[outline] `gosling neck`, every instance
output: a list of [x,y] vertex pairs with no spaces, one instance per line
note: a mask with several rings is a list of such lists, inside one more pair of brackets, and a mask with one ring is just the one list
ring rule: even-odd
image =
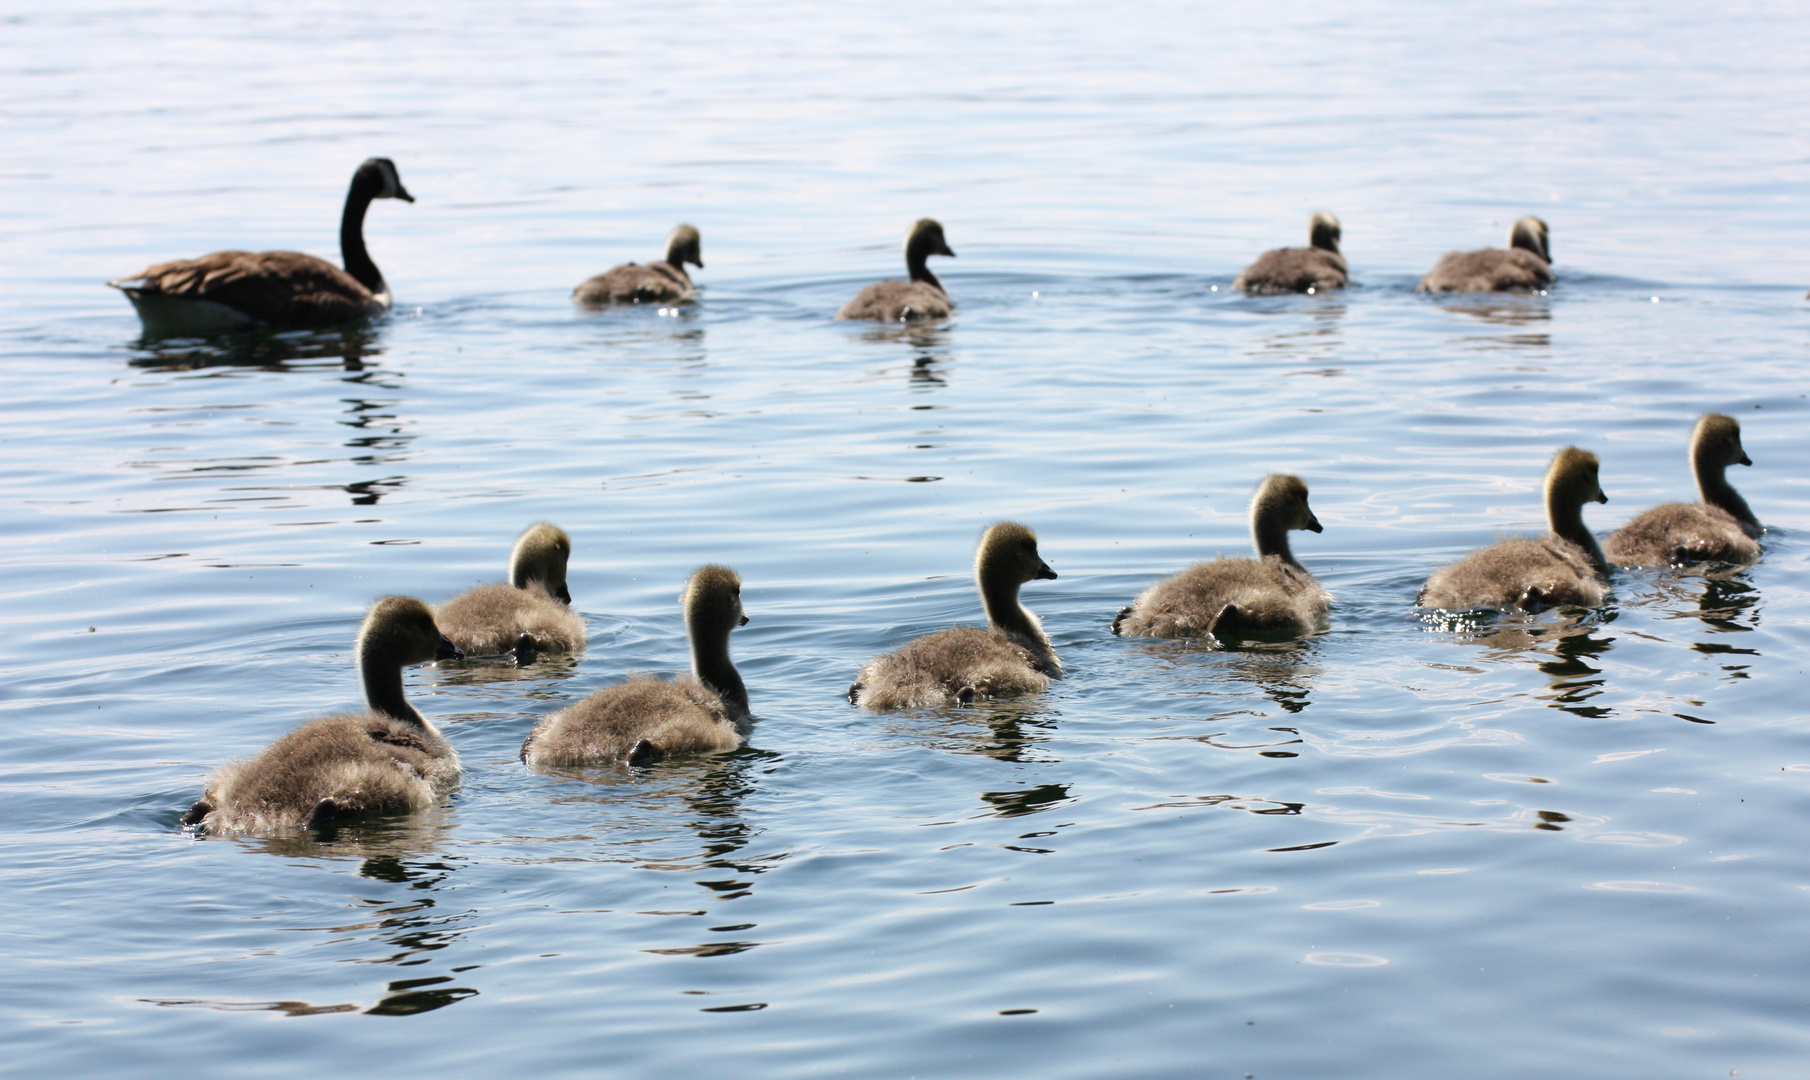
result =
[[1598,576],[1607,576],[1609,563],[1596,539],[1582,519],[1582,502],[1560,490],[1547,492],[1547,510],[1550,528],[1554,534],[1582,548],[1593,564]]
[[1283,562],[1296,567],[1301,565],[1293,556],[1288,537],[1288,530],[1277,515],[1267,513],[1261,506],[1252,516],[1252,532],[1253,542],[1260,558],[1279,557]]
[[701,682],[716,692],[736,719],[746,719],[751,713],[747,688],[729,656],[729,629],[706,626],[695,623],[688,625],[693,674]]
[[1724,509],[1743,524],[1758,528],[1759,522],[1747,503],[1726,478],[1726,465],[1713,457],[1706,446],[1694,452],[1693,468],[1701,500],[1705,503]]
[[367,704],[372,710],[405,722],[426,726],[425,718],[406,701],[403,689],[402,665],[384,649],[369,641],[360,641],[358,663]]
[[685,261],[681,245],[680,244],[669,245],[663,262],[686,281],[691,281],[685,266]]
[[1019,600],[1020,584],[1010,580],[989,580],[984,574],[978,577],[979,590],[990,629],[1016,641],[1037,653],[1046,661],[1053,660],[1053,648],[1035,615],[1022,606]]
[[353,179],[343,211],[340,237],[342,260],[346,271],[375,295],[387,290],[380,271],[369,255],[364,241],[362,229],[367,209],[377,193],[363,169]]
[[937,277],[927,266],[928,251],[915,245],[906,251],[907,266],[910,280],[927,284],[946,294],[946,291]]

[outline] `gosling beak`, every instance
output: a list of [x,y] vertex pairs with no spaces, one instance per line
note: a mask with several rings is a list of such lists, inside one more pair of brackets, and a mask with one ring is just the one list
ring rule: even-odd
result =
[[435,660],[463,659],[466,655],[449,639],[442,635],[436,650]]
[[1753,463],[1747,454],[1744,451],[1737,463],[1745,466],[1751,466]]
[[1599,489],[1598,496],[1594,501],[1601,504],[1605,504],[1609,501],[1609,497]]
[[404,201],[412,203],[416,200],[399,183],[393,197],[398,198]]
[[749,617],[744,614],[740,617],[738,625],[741,626],[745,626],[750,622]]
[[1309,519],[1305,526],[1305,529],[1314,533],[1319,533],[1323,532],[1323,527],[1316,517],[1310,512]]
[[1057,573],[1044,562],[1040,561],[1039,569],[1035,577],[1036,580],[1054,580],[1058,578]]
[[949,257],[956,257],[956,253],[944,243],[941,247],[937,254]]
[[705,264],[700,255],[692,262],[698,269],[705,269]]
[[555,594],[558,600],[570,606],[572,600],[570,592],[566,585],[562,583]]

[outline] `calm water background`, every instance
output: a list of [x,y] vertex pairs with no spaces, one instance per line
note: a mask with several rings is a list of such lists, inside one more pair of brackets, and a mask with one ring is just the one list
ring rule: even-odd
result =
[[[782,17],[744,6],[585,7],[9,5],[0,50],[0,526],[0,1069],[19,1075],[565,1075],[1138,1076],[1802,1077],[1810,1057],[1810,854],[1802,839],[1810,811],[1810,508],[1804,183],[1810,170],[1810,11],[1787,4],[1486,7],[1366,2],[1333,6],[799,6]],[[464,755],[465,785],[436,812],[317,839],[191,839],[175,823],[210,769],[312,716],[359,701],[348,648],[365,605],[388,591],[438,599],[501,574],[512,537],[539,518],[574,534],[572,591],[593,635],[586,654],[521,670],[464,665],[412,670],[409,691]],[[1740,571],[1618,573],[1610,606],[1468,629],[1425,624],[1409,608],[1428,571],[1503,531],[1540,527],[1539,477],[1553,449],[1574,441],[1604,456],[1603,531],[1648,503],[1691,496],[1683,440],[1707,409],[1737,415],[1756,466],[1733,477],[1771,529],[1763,562]],[[372,153],[393,156],[417,204],[378,203],[366,230],[399,308],[363,330],[224,345],[142,343],[129,305],[100,283],[154,261],[234,246],[336,253],[337,214],[352,166]],[[746,752],[636,772],[530,775],[515,754],[537,718],[632,671],[683,668],[678,587],[705,560],[738,568],[752,619],[733,644],[761,721]],[[1061,579],[1027,587],[1071,675],[1042,697],[982,708],[872,717],[839,696],[865,658],[979,612],[966,567],[985,522],[1029,522]],[[1202,557],[1244,551],[1248,492],[1276,469],[1306,476],[1325,532],[1296,546],[1338,599],[1329,633],[1295,646],[1236,652],[1110,636],[1110,616],[1145,585]],[[947,327],[907,334],[831,321],[836,304],[897,265],[906,224],[938,216],[960,258],[937,265],[961,309]],[[1547,298],[1430,300],[1411,287],[1443,250],[1496,244],[1525,212],[1550,221],[1561,284]],[[702,302],[681,311],[574,312],[570,286],[617,261],[651,258],[680,219],[703,230]],[[1301,240],[1316,208],[1340,213],[1357,286],[1340,296],[1245,300],[1226,286],[1259,250]]]

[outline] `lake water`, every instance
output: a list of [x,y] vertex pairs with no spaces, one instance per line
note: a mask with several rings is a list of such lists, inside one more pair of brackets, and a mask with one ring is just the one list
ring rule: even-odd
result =
[[[0,172],[0,868],[0,1070],[23,1076],[610,1075],[1184,1077],[1802,1077],[1810,1047],[1802,952],[1810,933],[1810,544],[1810,249],[1804,242],[1810,10],[1785,4],[1461,7],[1364,1],[1335,7],[1022,5],[718,7],[240,5],[220,10],[71,3],[7,9],[0,96],[8,147]],[[464,785],[436,811],[314,838],[193,838],[176,824],[211,768],[360,697],[349,648],[364,608],[385,592],[439,599],[501,574],[515,534],[543,518],[575,537],[571,590],[592,634],[586,653],[518,670],[462,663],[410,670],[408,692],[462,753]],[[1604,532],[1647,504],[1693,497],[1683,446],[1697,415],[1736,415],[1755,466],[1732,476],[1771,531],[1752,568],[1618,573],[1605,608],[1454,628],[1417,619],[1411,601],[1429,571],[1502,533],[1541,528],[1540,474],[1562,444],[1596,449],[1611,502],[1586,514]],[[364,329],[233,343],[148,343],[108,278],[223,247],[302,249],[333,258],[347,177],[370,154],[392,156],[417,203],[377,203],[366,232],[399,306]],[[516,752],[538,718],[631,672],[684,668],[679,586],[704,561],[736,567],[752,621],[733,641],[759,723],[746,751],[634,771],[533,775]],[[922,632],[981,617],[967,569],[981,528],[1000,518],[1030,523],[1059,579],[1025,588],[1070,676],[1034,699],[876,717],[841,697],[862,663]],[[1245,502],[1268,471],[1302,474],[1325,530],[1294,545],[1336,598],[1329,631],[1299,644],[1233,651],[1111,636],[1110,617],[1144,586],[1201,558],[1247,551]],[[935,263],[960,308],[946,327],[904,332],[831,320],[862,283],[899,272],[898,240],[917,216],[939,217],[959,258]],[[1560,284],[1546,297],[1429,299],[1412,286],[1442,251],[1498,244],[1521,213],[1549,221]],[[570,287],[617,261],[654,258],[679,220],[703,232],[700,302],[678,310],[574,311]],[[1248,300],[1227,286],[1257,252],[1303,241],[1310,212],[1339,213],[1356,286],[1341,295]]]

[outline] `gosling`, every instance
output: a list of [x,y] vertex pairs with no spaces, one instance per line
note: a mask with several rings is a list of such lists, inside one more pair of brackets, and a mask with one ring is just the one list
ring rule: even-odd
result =
[[838,310],[836,319],[905,322],[948,319],[955,307],[939,279],[927,268],[927,257],[931,255],[955,257],[955,253],[947,246],[942,226],[932,218],[917,220],[907,235],[904,248],[909,280],[888,279],[870,285]]
[[1250,636],[1296,636],[1313,632],[1324,621],[1331,596],[1293,556],[1287,535],[1290,530],[1323,531],[1309,505],[1307,483],[1292,475],[1271,475],[1261,483],[1250,505],[1251,532],[1259,559],[1221,558],[1199,564],[1148,589],[1113,619],[1112,631],[1119,635],[1174,638],[1209,635],[1222,642]]
[[1729,465],[1753,465],[1743,448],[1738,421],[1714,412],[1699,419],[1690,441],[1690,458],[1701,502],[1697,504],[1669,503],[1644,511],[1608,538],[1604,546],[1610,560],[1621,566],[1681,565],[1698,562],[1754,563],[1761,555],[1758,538],[1764,530],[1747,504],[1724,476]]
[[1469,252],[1451,252],[1443,256],[1431,271],[1419,281],[1417,292],[1527,292],[1545,288],[1553,282],[1548,226],[1539,217],[1527,216],[1516,221],[1510,231],[1510,249],[1485,249]]
[[479,586],[457,596],[438,608],[434,616],[447,637],[467,655],[514,654],[518,664],[530,664],[538,652],[566,652],[581,649],[585,641],[584,619],[569,607],[571,597],[565,580],[572,542],[565,532],[552,524],[538,523],[524,532],[513,547],[509,572],[510,582]]
[[692,300],[694,287],[685,269],[687,263],[703,269],[700,233],[693,226],[680,224],[669,236],[664,260],[642,265],[631,263],[619,265],[580,284],[573,292],[573,300],[582,305],[597,307],[613,304],[673,303]]
[[1458,562],[1434,572],[1416,599],[1419,608],[1455,610],[1481,608],[1530,611],[1548,605],[1592,607],[1602,603],[1607,594],[1607,559],[1581,518],[1585,502],[1605,503],[1609,500],[1599,484],[1599,460],[1594,454],[1568,446],[1557,453],[1546,475],[1544,496],[1551,532],[1541,537],[1509,539],[1471,553]]
[[522,760],[532,768],[626,764],[640,767],[664,758],[689,753],[730,751],[740,747],[753,727],[747,690],[729,655],[730,632],[749,621],[742,608],[740,578],[729,568],[712,565],[699,569],[690,578],[681,599],[691,649],[692,674],[665,683],[642,675],[596,692],[576,704],[552,714],[535,727],[523,743]]
[[989,629],[956,628],[921,637],[899,650],[870,661],[847,692],[850,703],[874,710],[933,707],[1042,691],[1048,687],[1051,676],[1061,677],[1062,667],[1036,616],[1019,604],[1019,587],[1032,580],[1056,580],[1057,574],[1040,557],[1034,532],[1014,522],[991,525],[982,538],[975,558],[975,574]]
[[310,721],[285,735],[252,760],[225,764],[210,776],[203,794],[180,819],[184,826],[203,826],[213,832],[278,832],[304,827],[316,828],[345,819],[412,812],[426,808],[459,779],[459,757],[444,737],[403,697],[403,666],[463,655],[439,630],[427,604],[413,598],[390,596],[377,601],[362,624],[355,650],[368,708],[365,712],[333,715]]
[[1310,246],[1306,248],[1283,248],[1267,251],[1239,274],[1232,284],[1233,289],[1255,294],[1314,293],[1347,287],[1348,281],[1348,265],[1339,248],[1342,232],[1339,220],[1330,212],[1317,212],[1310,218]]

